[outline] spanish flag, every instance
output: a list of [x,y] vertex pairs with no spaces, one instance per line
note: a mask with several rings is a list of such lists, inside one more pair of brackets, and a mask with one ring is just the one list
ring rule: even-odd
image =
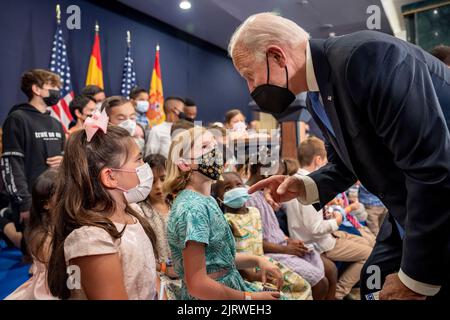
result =
[[157,45],[156,50],[156,55],[152,74],[150,87],[149,96],[150,107],[147,113],[147,116],[149,120],[149,126],[151,127],[161,123],[165,120],[165,116],[163,108],[164,99],[163,95],[163,91],[161,73],[160,63],[159,56],[159,45]]
[[101,88],[104,89],[102,66],[100,47],[99,28],[98,24],[96,24],[95,29],[95,37],[89,64],[86,82],[86,85],[96,85]]

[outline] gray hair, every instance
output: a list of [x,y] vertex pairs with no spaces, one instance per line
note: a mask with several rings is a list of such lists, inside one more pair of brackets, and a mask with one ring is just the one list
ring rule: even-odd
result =
[[245,20],[236,30],[232,36],[228,48],[229,57],[234,57],[236,47],[241,45],[258,60],[265,58],[266,48],[273,44],[283,46],[289,45],[292,48],[309,39],[309,34],[302,28],[294,22],[290,20],[277,15],[273,13],[266,12],[252,15]]

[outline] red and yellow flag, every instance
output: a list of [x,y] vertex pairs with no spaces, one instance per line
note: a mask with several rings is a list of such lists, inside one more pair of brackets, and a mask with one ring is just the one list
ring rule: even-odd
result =
[[149,95],[149,100],[150,106],[148,111],[147,116],[149,120],[149,126],[151,127],[161,123],[165,120],[165,114],[163,108],[164,101],[163,92],[161,73],[160,63],[159,56],[159,45],[157,45],[156,50],[156,55],[151,80]]
[[86,85],[96,85],[101,88],[104,89],[103,77],[102,66],[100,46],[99,31],[98,23],[96,24],[95,31],[95,37],[91,55],[87,74]]

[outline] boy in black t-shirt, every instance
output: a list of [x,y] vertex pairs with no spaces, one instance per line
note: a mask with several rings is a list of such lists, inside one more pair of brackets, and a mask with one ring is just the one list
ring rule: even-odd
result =
[[60,99],[60,89],[61,85],[59,76],[46,70],[34,69],[23,74],[21,84],[22,91],[27,95],[29,102],[14,106],[10,111],[3,125],[3,152],[0,163],[1,174],[5,189],[9,196],[12,216],[6,217],[0,215],[0,235],[3,231],[7,237],[12,225],[7,226],[12,220],[16,220],[16,226],[20,232],[29,219],[31,203],[31,189],[36,178],[49,167],[58,167],[62,160],[65,136],[62,126],[57,120],[50,116],[49,107],[58,103]]

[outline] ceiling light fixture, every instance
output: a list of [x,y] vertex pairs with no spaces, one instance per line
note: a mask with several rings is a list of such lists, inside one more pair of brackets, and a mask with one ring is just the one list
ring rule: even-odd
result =
[[191,3],[189,1],[185,0],[184,0],[180,2],[179,7],[184,10],[189,10],[191,7]]

